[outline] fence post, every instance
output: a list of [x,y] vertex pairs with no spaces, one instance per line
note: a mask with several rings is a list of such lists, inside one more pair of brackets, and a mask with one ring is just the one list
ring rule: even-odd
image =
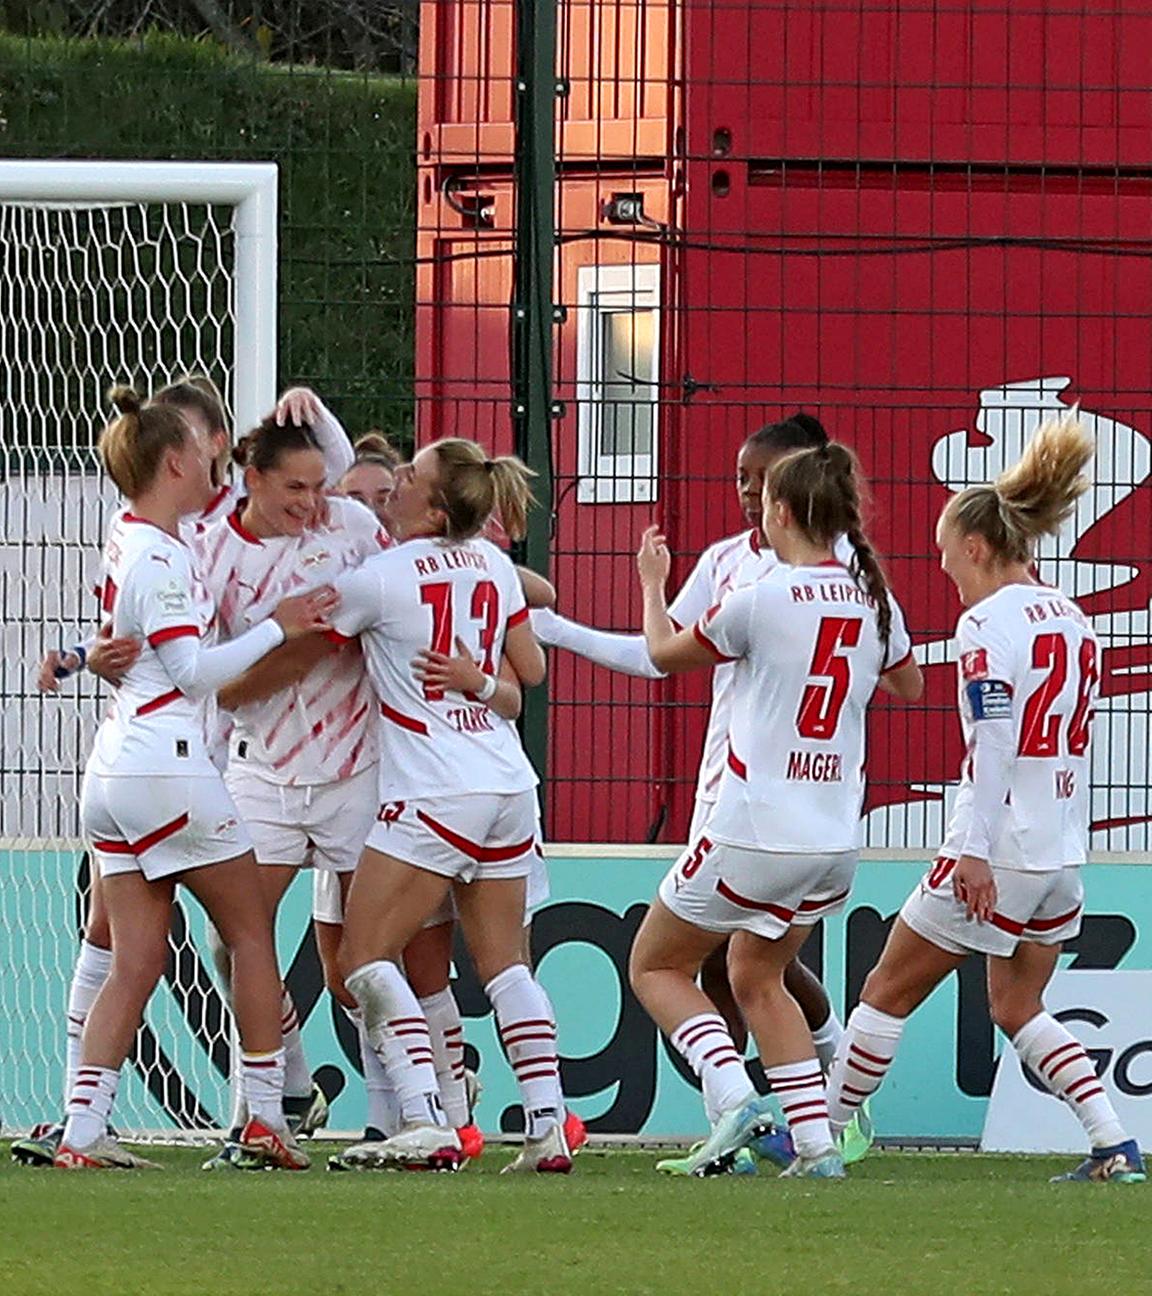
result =
[[[540,505],[530,516],[528,534],[517,555],[520,562],[546,575],[548,570],[553,508],[552,457],[552,422],[555,414],[552,391],[552,352],[554,333],[555,194],[556,172],[554,144],[557,100],[563,89],[556,73],[556,0],[516,0],[517,44],[515,166],[517,209],[512,331],[512,389],[516,452],[538,475],[533,487]],[[548,699],[545,688],[526,693],[521,729],[527,753],[543,779],[546,772]]]

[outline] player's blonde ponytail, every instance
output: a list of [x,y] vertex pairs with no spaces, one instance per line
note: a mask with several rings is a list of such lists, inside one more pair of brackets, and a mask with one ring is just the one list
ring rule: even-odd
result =
[[1044,422],[1032,437],[1018,462],[1000,474],[995,483],[967,488],[951,498],[945,508],[942,519],[963,534],[977,534],[984,538],[998,558],[1005,563],[1030,563],[1033,557],[1036,541],[1044,535],[1055,534],[1074,511],[1076,500],[1090,488],[1090,482],[1083,472],[1096,449],[1092,437],[1084,430],[1075,412]]
[[135,390],[127,386],[117,386],[108,391],[108,399],[119,415],[103,429],[97,446],[107,472],[125,497],[132,499],[143,493],[154,480],[165,452],[182,446],[191,433],[188,425],[177,409],[164,405],[145,404]]
[[443,511],[446,518],[445,539],[464,540],[479,534],[492,516],[497,515],[506,534],[514,541],[526,535],[528,510],[535,501],[529,485],[534,474],[519,458],[505,455],[491,460],[477,443],[461,438],[447,438],[434,443],[430,448],[436,453],[439,465],[438,486],[439,498],[434,501]]

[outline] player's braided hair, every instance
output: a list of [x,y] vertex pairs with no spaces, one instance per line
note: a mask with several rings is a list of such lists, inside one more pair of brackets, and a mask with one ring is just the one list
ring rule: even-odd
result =
[[232,452],[232,458],[238,465],[255,468],[263,472],[275,468],[284,454],[299,450],[319,450],[320,446],[311,428],[306,425],[293,423],[278,424],[274,415],[270,415],[238,442]]
[[995,483],[970,487],[953,496],[945,507],[943,519],[964,534],[976,534],[985,538],[996,556],[1004,563],[1031,563],[1036,541],[1045,534],[1055,534],[1074,510],[1076,501],[1091,485],[1083,471],[1094,453],[1095,445],[1074,412],[1042,423],[1017,463],[1000,474]]
[[452,540],[464,540],[479,534],[493,514],[497,515],[506,534],[513,540],[522,539],[526,533],[528,508],[535,502],[529,483],[536,474],[514,455],[491,459],[477,443],[461,438],[446,438],[431,444],[439,465],[437,493],[432,500],[446,515],[445,537]]
[[887,581],[881,564],[864,530],[861,513],[862,481],[855,456],[850,449],[836,442],[830,442],[820,447],[789,454],[772,466],[767,475],[766,488],[771,499],[786,503],[797,524],[810,542],[831,548],[840,534],[846,534],[854,550],[852,573],[874,602],[881,639],[886,645],[891,634],[892,617]]
[[135,390],[127,386],[116,386],[108,391],[108,399],[119,415],[103,429],[99,439],[98,448],[107,472],[125,497],[132,500],[144,492],[154,480],[166,450],[181,448],[191,433],[188,425],[177,409],[153,403],[145,404]]

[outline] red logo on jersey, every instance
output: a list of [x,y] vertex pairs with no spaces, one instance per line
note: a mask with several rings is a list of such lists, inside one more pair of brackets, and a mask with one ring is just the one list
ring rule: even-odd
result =
[[399,821],[406,807],[406,803],[399,801],[381,805],[378,817],[378,821],[389,825]]
[[970,680],[987,678],[989,673],[987,652],[983,647],[962,654],[960,660],[962,677],[966,681]]

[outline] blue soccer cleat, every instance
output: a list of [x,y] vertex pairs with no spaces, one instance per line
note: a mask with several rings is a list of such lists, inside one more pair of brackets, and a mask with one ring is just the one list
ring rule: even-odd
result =
[[1139,1148],[1135,1140],[1129,1139],[1117,1145],[1096,1149],[1072,1171],[1053,1177],[1049,1182],[1097,1182],[1142,1183],[1146,1178],[1145,1165]]
[[755,1140],[773,1132],[775,1127],[771,1114],[772,1103],[770,1098],[755,1095],[740,1107],[731,1109],[721,1115],[708,1139],[683,1159],[683,1170],[678,1172],[700,1177],[728,1173],[732,1167],[736,1154]]
[[846,1177],[843,1162],[838,1151],[830,1149],[819,1157],[806,1158],[798,1156],[788,1168],[781,1172],[780,1178],[793,1177],[802,1177],[835,1180],[842,1180]]
[[789,1166],[796,1160],[796,1153],[790,1131],[785,1128],[776,1127],[752,1140],[749,1147],[758,1159],[769,1161],[783,1169]]

